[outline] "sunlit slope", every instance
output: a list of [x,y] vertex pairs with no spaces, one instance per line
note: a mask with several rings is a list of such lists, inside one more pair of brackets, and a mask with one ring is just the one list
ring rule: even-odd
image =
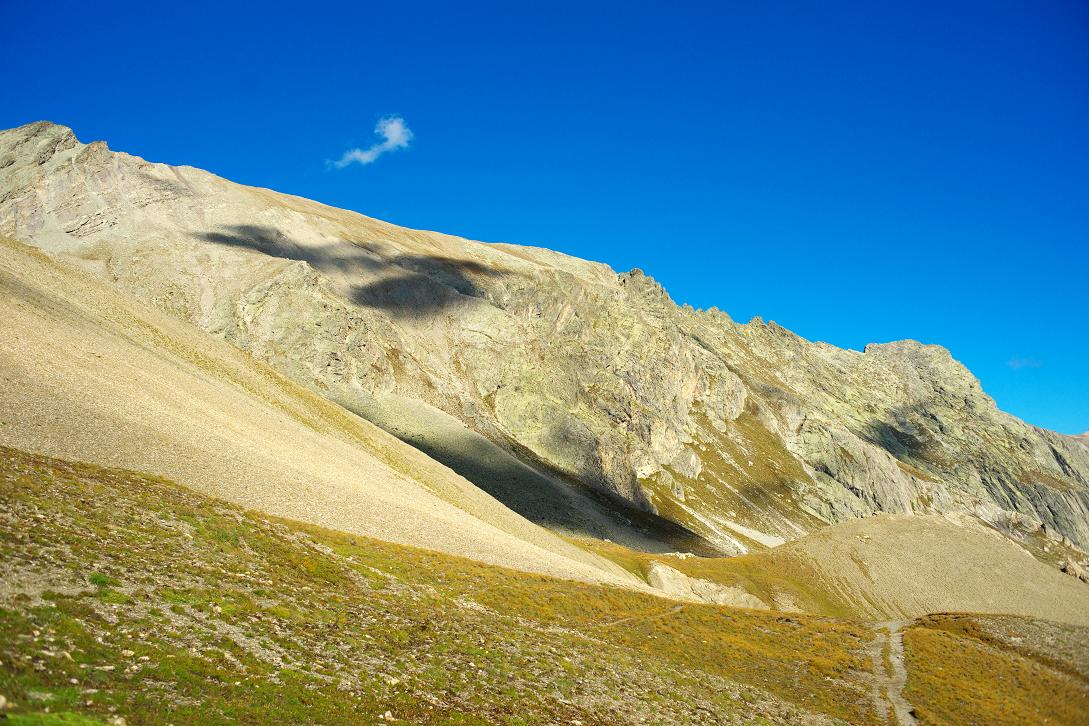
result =
[[1046,565],[1001,534],[976,521],[963,518],[955,522],[943,516],[903,516],[885,515],[839,523],[773,549],[733,558],[706,558],[644,555],[615,545],[578,540],[585,546],[620,563],[636,574],[642,574],[654,559],[694,577],[742,588],[774,608],[876,620],[907,619],[939,612],[971,612],[1016,614],[1089,626],[1089,585]]
[[0,447],[0,690],[19,711],[80,711],[103,720],[112,713],[132,723],[373,723],[387,711],[401,723],[524,724],[732,723],[806,726],[873,723],[865,648],[874,635],[866,624],[673,602],[637,591],[525,574],[429,551],[264,517],[147,475],[55,460]]
[[928,613],[957,611],[1017,614],[1089,626],[1089,586],[1040,562],[1003,535],[966,517],[956,522],[941,516],[885,516],[843,522],[771,551],[755,555],[749,569],[772,568],[792,559],[800,570],[810,570],[829,594],[829,599],[845,604],[851,612],[877,619],[917,617]]
[[903,631],[908,676],[905,691],[922,726],[1022,726],[1026,724],[1085,724],[1089,719],[1089,628],[1009,616],[958,615],[924,617]]
[[889,650],[878,627],[843,619],[678,603],[631,590],[521,573],[460,558],[246,512],[158,477],[52,459],[0,447],[0,687],[13,723],[28,712],[76,712],[99,723],[119,715],[129,724],[204,723],[372,723],[387,714],[403,723],[511,724],[782,724],[792,726],[889,724],[892,660],[905,665],[908,704],[928,724],[1080,723],[1089,706],[1088,629],[1020,618],[945,616],[891,626],[904,634],[903,654]]
[[[69,128],[44,122],[0,132],[0,232],[80,264],[136,298],[234,344],[292,380],[360,413],[391,394],[441,410],[484,438],[556,480],[573,481],[672,521],[725,553],[743,553],[802,536],[830,523],[874,514],[972,513],[1019,537],[1043,533],[1089,549],[1089,450],[1080,440],[1033,427],[999,411],[973,375],[944,348],[909,341],[867,346],[860,352],[808,341],[771,322],[738,323],[722,312],[678,306],[661,286],[638,270],[625,272],[544,249],[476,242],[442,234],[408,229],[304,199],[237,184],[196,168],[153,163],[77,139]],[[736,305],[726,284],[722,304]],[[526,503],[515,490],[510,505]]]
[[630,580],[624,573],[524,520],[446,468],[374,426],[276,374],[241,351],[189,325],[133,301],[119,291],[16,242],[1,241],[0,258],[0,443],[50,454],[154,472],[250,508],[391,541],[415,544],[516,568],[581,579]]

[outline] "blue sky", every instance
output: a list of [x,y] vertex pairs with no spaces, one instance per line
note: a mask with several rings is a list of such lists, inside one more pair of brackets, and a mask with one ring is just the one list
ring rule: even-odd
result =
[[[738,319],[771,318],[806,337],[849,347],[908,337],[947,346],[978,375],[1002,408],[1033,423],[1072,434],[1089,429],[1089,8],[1084,2],[736,3],[626,5],[550,3],[533,11],[515,3],[392,3],[235,10],[229,4],[105,4],[0,1],[5,83],[0,100],[0,127],[44,118],[71,126],[83,141],[98,139],[151,160],[202,167],[237,181],[298,194],[395,222],[485,240],[540,245],[654,275],[679,302],[719,307]],[[376,122],[397,116],[405,125],[372,160]],[[354,148],[361,158],[330,166]]]

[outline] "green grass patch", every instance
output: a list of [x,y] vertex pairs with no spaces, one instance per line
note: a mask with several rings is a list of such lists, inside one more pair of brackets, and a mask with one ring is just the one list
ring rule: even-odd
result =
[[[0,542],[17,591],[0,609],[0,689],[23,718],[44,709],[31,693],[54,693],[51,707],[104,721],[116,713],[131,723],[371,723],[387,711],[405,723],[684,723],[708,718],[763,717],[777,723],[796,723],[809,711],[861,725],[874,719],[864,676],[871,666],[862,649],[872,634],[867,626],[849,620],[674,603],[642,593],[515,572],[450,556],[246,512],[155,477],[82,465],[0,448]],[[677,567],[695,572],[712,562],[688,559]],[[32,519],[37,523],[30,529],[7,524]]]

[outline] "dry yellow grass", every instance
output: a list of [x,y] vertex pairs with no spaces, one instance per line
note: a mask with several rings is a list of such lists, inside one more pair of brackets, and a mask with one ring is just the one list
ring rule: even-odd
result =
[[[921,723],[948,726],[1020,726],[1027,724],[1066,726],[1084,726],[1089,720],[1089,678],[1078,672],[1059,656],[1049,658],[993,637],[980,622],[982,617],[964,616],[929,616],[905,631],[904,638],[909,675],[906,696],[914,706]],[[1085,630],[1072,631],[1085,647]]]
[[[531,575],[442,554],[249,513],[158,478],[0,449],[0,543],[7,568],[0,599],[0,692],[33,711],[32,693],[46,693],[55,706],[103,715],[112,706],[134,723],[208,723],[230,718],[259,724],[280,713],[297,722],[338,723],[389,709],[408,722],[471,723],[627,723],[649,718],[671,723],[704,723],[759,718],[782,724],[870,723],[866,673],[871,664],[862,652],[872,633],[867,626],[844,621],[673,602],[630,590]],[[43,647],[74,657],[48,656],[42,669],[34,665]],[[89,706],[79,689],[99,689]],[[38,523],[28,531],[14,524],[28,518]]]

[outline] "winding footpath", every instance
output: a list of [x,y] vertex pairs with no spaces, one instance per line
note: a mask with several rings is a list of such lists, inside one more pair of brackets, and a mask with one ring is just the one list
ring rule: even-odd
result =
[[[907,672],[904,662],[903,629],[904,621],[888,621],[873,625],[876,636],[868,647],[873,664],[874,677],[871,695],[877,714],[886,714],[891,709],[899,726],[914,726],[919,723],[914,715],[912,707],[903,694],[907,679]],[[886,667],[885,651],[888,647],[888,667]]]

